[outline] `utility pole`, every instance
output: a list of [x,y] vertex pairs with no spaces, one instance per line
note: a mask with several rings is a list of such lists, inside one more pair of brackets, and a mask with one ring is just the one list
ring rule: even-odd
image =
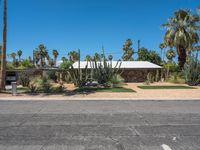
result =
[[0,78],[0,90],[5,90],[6,82],[6,46],[7,42],[6,44],[7,40],[7,0],[4,0],[4,8],[3,23],[3,44],[2,48],[1,63]]

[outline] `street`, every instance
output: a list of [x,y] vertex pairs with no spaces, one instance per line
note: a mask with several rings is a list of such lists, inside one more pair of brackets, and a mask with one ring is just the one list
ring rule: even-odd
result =
[[0,101],[0,150],[200,150],[200,101],[127,101],[123,100],[119,101],[93,101],[89,100],[87,101]]

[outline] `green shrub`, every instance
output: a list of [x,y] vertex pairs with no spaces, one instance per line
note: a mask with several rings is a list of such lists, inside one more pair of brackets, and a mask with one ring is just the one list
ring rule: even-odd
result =
[[37,92],[39,88],[39,78],[37,77],[33,78],[32,78],[30,82],[28,87],[31,93],[37,93]]
[[104,86],[105,85],[112,80],[112,77],[117,76],[115,75],[119,74],[119,68],[121,67],[121,63],[119,60],[117,63],[113,68],[112,62],[108,63],[108,62],[105,57],[105,55],[102,62],[101,59],[98,63],[95,59],[95,61],[93,61],[92,66],[92,74],[93,74],[92,76],[93,80],[97,81],[99,84]]
[[187,84],[191,86],[195,86],[199,84],[200,84],[200,61],[199,61],[197,56],[195,57],[196,56],[191,56],[190,58],[189,56],[188,63],[187,61],[184,67],[183,71],[185,78]]
[[114,74],[111,78],[109,82],[108,81],[108,86],[113,87],[111,88],[115,88],[122,87],[124,84],[125,86],[124,80],[119,74]]
[[21,83],[23,87],[28,87],[30,82],[30,77],[33,76],[33,72],[31,71],[23,71],[25,72],[21,72],[19,73],[19,77],[20,83]]
[[171,74],[167,80],[167,82],[177,83],[180,84],[184,84],[185,82],[184,76],[182,72],[175,72]]
[[47,71],[46,74],[49,78],[50,79],[54,81],[55,82],[57,82],[58,76],[57,77],[57,72],[53,70],[51,71]]
[[50,79],[49,78],[47,75],[45,75],[40,79],[39,84],[42,90],[46,93],[50,93],[51,92],[52,84],[52,80]]

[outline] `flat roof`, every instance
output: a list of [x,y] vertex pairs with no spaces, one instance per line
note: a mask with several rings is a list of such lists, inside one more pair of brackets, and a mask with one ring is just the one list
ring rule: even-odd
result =
[[[117,67],[119,67],[119,65],[121,69],[161,69],[162,67],[160,66],[147,61],[121,61],[119,62]],[[94,68],[92,67],[91,67],[91,63],[86,61],[81,61],[80,64],[80,68],[83,69],[87,66],[85,65],[88,65],[88,68]],[[112,67],[114,67],[112,68],[116,67],[118,61],[112,61]],[[75,62],[73,65],[74,68],[78,69],[78,62]],[[109,61],[106,62],[109,64],[111,63],[110,61]],[[97,63],[100,64],[100,62]],[[120,65],[121,63],[121,66]]]

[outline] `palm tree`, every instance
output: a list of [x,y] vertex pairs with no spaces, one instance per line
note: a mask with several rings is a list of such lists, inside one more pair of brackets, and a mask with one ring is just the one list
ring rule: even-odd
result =
[[17,53],[19,60],[20,64],[21,62],[22,50],[18,50]]
[[6,47],[7,41],[6,43],[7,39],[7,0],[4,0],[4,10],[3,25],[3,45],[2,50],[1,61],[1,65],[0,78],[1,82],[0,83],[0,90],[5,90],[6,80]]
[[54,63],[55,61],[51,58],[49,58],[48,61],[49,66],[53,67],[55,64]]
[[113,56],[111,55],[109,55],[108,58],[109,61],[112,61],[113,60]]
[[95,53],[94,59],[97,61],[101,61],[101,56],[102,58],[101,54],[97,53]]
[[193,46],[199,41],[199,37],[197,31],[198,28],[197,23],[198,23],[200,19],[199,16],[195,15],[193,15],[189,10],[185,10],[181,9],[177,11],[176,11],[174,15],[174,17],[170,18],[168,23],[164,24],[163,23],[163,27],[167,28],[167,31],[164,38],[164,44],[165,42],[167,46],[171,47],[175,47],[177,51],[179,58],[178,56],[179,65],[182,69],[186,61],[187,51],[189,55],[191,51]]
[[64,62],[68,61],[66,57],[62,57],[62,61]]
[[13,53],[10,54],[10,56],[13,60],[13,65],[16,66],[16,58],[17,54],[13,52]]
[[167,52],[166,56],[170,63],[171,62],[174,60],[172,59],[176,57],[176,53],[173,49],[169,49]]
[[91,61],[92,59],[93,58],[89,55],[86,55],[85,60],[86,61]]
[[165,51],[163,56],[163,49],[167,46],[163,43],[162,42],[159,46],[159,47],[161,50],[161,57],[163,62],[164,60],[164,59]]
[[44,44],[40,44],[38,47],[38,49],[37,47],[35,52],[36,54],[36,60],[38,56],[40,63],[40,67],[44,67],[46,63],[45,60],[47,57],[48,59],[48,53],[46,48]]
[[71,62],[75,62],[79,60],[79,53],[76,51],[72,51],[68,53],[69,58]]
[[53,51],[54,61],[54,66],[56,66],[57,58],[59,54],[57,50],[54,49]]

